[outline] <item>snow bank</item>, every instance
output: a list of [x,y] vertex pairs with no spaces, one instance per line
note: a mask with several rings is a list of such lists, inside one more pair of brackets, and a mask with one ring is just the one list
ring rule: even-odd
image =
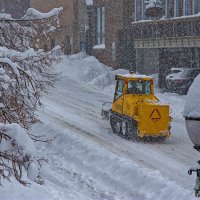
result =
[[61,72],[63,76],[64,76],[79,82],[88,83],[97,77],[109,71],[113,71],[114,70],[110,67],[107,67],[107,66],[101,63],[93,57],[88,57],[85,53],[81,52],[82,53],[71,56],[68,57],[64,56],[63,58],[63,62],[59,64],[58,64],[57,68],[58,72]]
[[120,74],[127,74],[128,72],[128,70],[122,69],[117,69],[119,70],[114,70],[106,72],[98,76],[89,82],[88,81],[88,85],[92,86],[97,89],[101,90],[103,92],[108,94],[112,94],[112,95],[114,94],[115,86],[115,75]]
[[61,7],[59,8],[55,8],[49,12],[47,13],[42,13],[38,11],[33,8],[29,8],[26,12],[25,16],[22,18],[27,20],[34,19],[42,19],[49,18],[54,16],[59,15],[59,13],[64,9]]
[[66,57],[65,55],[63,58],[63,62],[59,64],[58,64],[57,68],[58,72],[61,72],[63,76],[70,78],[79,82],[82,82],[103,92],[108,93],[113,93],[115,85],[115,75],[118,74],[127,74],[129,70],[121,69],[115,70],[111,67],[109,67],[101,63],[93,56],[89,56],[85,53],[83,52],[79,52],[81,53],[70,56]]
[[188,118],[196,118],[200,119],[200,86],[200,75],[198,75],[194,81],[192,85],[189,90],[188,94],[186,98],[185,106],[184,111],[184,116]]
[[105,44],[99,44],[101,45],[97,45],[93,46],[93,49],[105,49]]
[[74,59],[83,59],[89,56],[84,52],[83,51],[77,54],[70,55],[69,58]]

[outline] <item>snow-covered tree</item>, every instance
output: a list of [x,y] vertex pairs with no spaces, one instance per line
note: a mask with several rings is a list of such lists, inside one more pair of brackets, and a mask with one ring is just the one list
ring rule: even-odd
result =
[[60,59],[55,55],[57,48],[55,48],[50,52],[45,52],[39,49],[37,44],[42,38],[45,39],[59,26],[59,15],[63,8],[56,8],[48,13],[43,14],[33,9],[28,9],[26,14],[23,18],[18,20],[12,19],[10,15],[4,14],[0,14],[0,114],[0,185],[3,178],[9,180],[14,176],[19,182],[25,185],[28,183],[22,179],[24,172],[27,172],[28,178],[38,183],[42,183],[39,172],[42,159],[36,155],[34,141],[41,141],[41,138],[30,134],[29,131],[30,126],[37,121],[35,113],[38,107],[42,105],[40,99],[43,94],[48,91],[49,87],[53,86],[58,76],[54,71],[52,65],[53,63],[58,61]]

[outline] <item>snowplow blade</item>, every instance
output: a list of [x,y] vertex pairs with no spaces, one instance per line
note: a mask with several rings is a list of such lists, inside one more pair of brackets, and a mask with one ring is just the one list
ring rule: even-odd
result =
[[138,112],[139,116],[138,121],[138,134],[141,138],[150,136],[157,137],[163,136],[168,137],[171,135],[170,130],[170,125],[171,119],[169,113],[169,105],[166,104],[142,103],[138,106]]
[[112,103],[110,102],[105,102],[102,106],[101,114],[102,118],[102,119],[107,120],[111,119],[110,118],[111,109]]

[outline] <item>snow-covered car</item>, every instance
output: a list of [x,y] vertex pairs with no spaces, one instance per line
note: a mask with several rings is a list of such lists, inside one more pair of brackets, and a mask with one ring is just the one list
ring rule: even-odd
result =
[[200,150],[200,75],[198,75],[195,79],[193,83],[189,89],[188,94],[186,97],[186,99],[184,111],[184,115],[186,122],[186,126],[188,134],[191,140],[196,147],[197,148]]
[[183,94],[187,94],[189,88],[198,74],[200,73],[200,68],[171,68],[171,72],[166,78],[166,84],[167,88],[169,91],[178,93]]

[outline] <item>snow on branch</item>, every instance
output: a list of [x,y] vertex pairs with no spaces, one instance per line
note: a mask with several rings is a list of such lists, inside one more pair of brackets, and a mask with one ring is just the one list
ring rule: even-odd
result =
[[32,8],[29,8],[26,12],[25,16],[21,18],[25,20],[40,19],[48,18],[52,17],[57,16],[62,12],[63,8],[61,7],[59,8],[55,8],[49,12],[47,13],[42,13]]
[[29,179],[38,183],[42,184],[42,180],[40,176],[39,169],[40,171],[40,163],[41,159],[38,159],[37,155],[36,154],[36,150],[35,145],[33,141],[23,129],[17,124],[4,124],[0,123],[0,175],[3,179],[10,180],[10,177],[14,176],[21,184],[26,185],[29,183],[23,180],[23,170],[27,171],[27,175]]
[[4,46],[10,49],[13,49],[19,51],[23,51],[28,49],[31,47],[35,49],[37,48],[37,42],[38,38],[47,40],[49,35],[53,32],[60,26],[59,22],[59,18],[61,13],[63,9],[61,8],[56,8],[49,12],[50,13],[45,13],[43,14],[31,8],[27,12],[25,16],[21,19],[14,19],[10,18],[10,16],[5,14],[1,15],[0,13],[0,46]]
[[34,10],[30,10],[26,13],[31,13],[35,16],[30,18],[27,17],[25,21],[21,20],[14,20],[5,15],[4,19],[0,19],[0,184],[2,183],[2,179],[10,180],[10,177],[14,177],[22,184],[26,185],[28,181],[24,181],[23,173],[27,172],[28,178],[36,182],[41,184],[42,182],[39,171],[41,164],[42,158],[38,158],[35,152],[34,141],[48,142],[52,141],[51,137],[46,139],[42,137],[32,135],[28,132],[32,124],[38,121],[35,112],[42,105],[40,100],[43,95],[48,92],[49,88],[54,86],[55,82],[58,78],[58,74],[54,72],[53,63],[57,62],[61,59],[56,56],[56,51],[60,49],[57,47],[49,52],[45,52],[42,50],[37,50],[36,45],[37,38],[47,37],[50,33],[49,29],[53,26],[56,28],[59,27],[59,23],[58,16],[62,9],[53,9],[50,13],[42,14]]

